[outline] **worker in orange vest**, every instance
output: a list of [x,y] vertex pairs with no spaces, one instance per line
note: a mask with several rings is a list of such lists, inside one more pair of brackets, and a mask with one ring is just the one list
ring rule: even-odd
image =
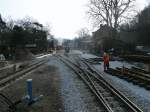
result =
[[109,55],[106,53],[105,52],[103,56],[104,66],[104,71],[108,70],[109,66]]

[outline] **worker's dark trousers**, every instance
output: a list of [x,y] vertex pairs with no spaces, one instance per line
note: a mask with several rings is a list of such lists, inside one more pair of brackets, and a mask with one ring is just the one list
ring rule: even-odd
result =
[[109,62],[104,62],[104,71],[109,69]]

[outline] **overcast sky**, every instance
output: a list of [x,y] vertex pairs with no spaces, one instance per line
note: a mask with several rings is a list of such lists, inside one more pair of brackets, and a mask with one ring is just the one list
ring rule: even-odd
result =
[[[50,23],[52,26],[52,32],[56,37],[67,38],[73,38],[76,36],[76,32],[85,27],[90,28],[91,28],[90,22],[89,24],[88,21],[87,17],[85,13],[87,9],[86,5],[88,0],[0,0],[0,12],[2,15],[2,17],[7,18],[11,16],[12,19],[20,19],[26,17],[24,16],[28,16],[32,17],[37,20],[43,24]],[[149,0],[137,0],[137,5],[140,11],[143,7],[147,5]]]

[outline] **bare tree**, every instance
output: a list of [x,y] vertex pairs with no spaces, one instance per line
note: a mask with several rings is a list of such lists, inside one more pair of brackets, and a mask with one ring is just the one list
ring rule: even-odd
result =
[[108,26],[115,29],[116,30],[118,28],[119,24],[122,20],[123,18],[127,19],[129,15],[128,13],[132,13],[134,11],[133,9],[133,5],[135,1],[136,0],[90,0],[88,7],[89,7],[88,13],[92,19],[92,20],[94,19],[97,25],[101,24],[104,23],[102,24],[107,24],[107,26]]
[[84,28],[80,29],[77,33],[79,38],[88,37],[89,35],[89,30],[87,28]]

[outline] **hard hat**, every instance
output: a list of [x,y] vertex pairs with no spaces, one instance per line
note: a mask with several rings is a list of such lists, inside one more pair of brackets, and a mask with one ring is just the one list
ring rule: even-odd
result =
[[105,55],[107,55],[105,51],[104,54]]

